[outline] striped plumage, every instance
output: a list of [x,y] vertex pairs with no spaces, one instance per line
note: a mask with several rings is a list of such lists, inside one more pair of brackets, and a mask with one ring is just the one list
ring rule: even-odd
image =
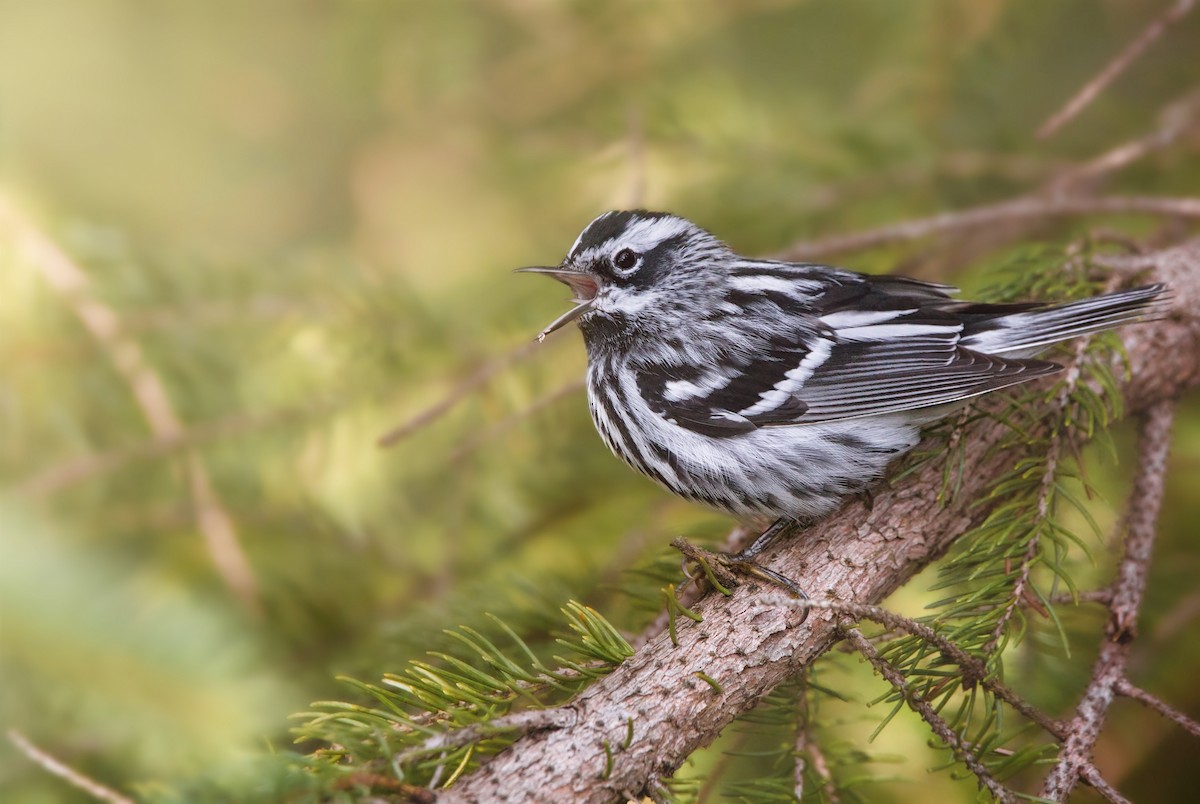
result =
[[865,275],[827,266],[740,258],[705,230],[673,215],[637,211],[605,213],[588,225],[559,267],[525,269],[552,275],[575,290],[577,305],[542,334],[577,319],[588,351],[588,395],[593,420],[603,440],[619,458],[678,495],[745,518],[761,515],[788,519],[820,517],[883,474],[887,464],[917,444],[920,427],[946,415],[968,398],[1055,373],[1059,365],[1028,357],[1051,343],[1120,325],[1146,314],[1164,287],[1153,285],[1055,306],[975,304],[953,300],[953,287],[899,277]]

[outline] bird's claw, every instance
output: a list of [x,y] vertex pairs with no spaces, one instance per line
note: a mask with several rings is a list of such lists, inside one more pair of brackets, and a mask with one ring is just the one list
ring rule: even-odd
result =
[[[795,598],[807,600],[808,596],[795,581],[752,560],[746,559],[734,554],[704,550],[693,545],[681,538],[677,538],[670,544],[683,554],[684,573],[690,580],[698,582],[701,577],[706,578],[716,590],[727,596],[733,593],[731,589],[739,585],[739,575],[753,577],[782,589]],[[686,568],[690,563],[703,571],[703,575],[689,573]],[[801,620],[807,619],[808,613],[806,609]]]

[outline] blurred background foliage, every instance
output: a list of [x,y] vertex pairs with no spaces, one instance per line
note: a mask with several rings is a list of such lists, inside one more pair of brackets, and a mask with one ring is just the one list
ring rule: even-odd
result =
[[[1200,15],[1182,21],[1060,135],[1036,142],[1036,127],[1166,6],[1145,0],[744,2],[592,3],[539,0],[169,3],[122,0],[2,0],[0,7],[0,281],[0,721],[113,787],[167,798],[191,777],[231,774],[252,756],[290,748],[288,715],[318,698],[346,697],[334,674],[372,679],[449,642],[442,629],[499,615],[533,641],[545,637],[568,598],[588,601],[632,634],[655,611],[672,535],[719,539],[729,522],[670,498],[611,459],[591,430],[579,381],[585,356],[569,332],[534,350],[529,339],[561,309],[561,288],[508,273],[512,267],[558,260],[587,220],[608,207],[668,208],[697,220],[748,254],[774,252],[797,240],[1030,193],[1062,169],[1150,131],[1168,105],[1196,89]],[[1155,562],[1135,680],[1193,714],[1200,708],[1195,485],[1200,423],[1194,404],[1180,416],[1162,542]],[[972,800],[974,784],[925,770],[939,762],[923,725],[904,714],[868,745],[881,713],[861,706],[884,690],[861,663],[836,657],[820,677],[855,702],[821,712],[824,734],[874,757],[843,775],[875,778],[862,794],[873,801]],[[1187,791],[1180,763],[1196,750],[1183,733],[1132,705],[1117,704],[1097,758],[1112,782],[1138,800],[1168,800]],[[1101,624],[1095,611],[1068,612],[1071,654],[1035,629],[1010,675],[1037,702],[1064,714],[1083,685]],[[1184,195],[1200,187],[1196,127],[1187,136],[1106,181],[1112,192]],[[975,289],[988,283],[987,264],[923,242],[843,258],[848,267],[946,277]],[[709,796],[768,771],[749,753],[779,737],[735,727],[681,770]],[[75,794],[0,743],[0,786],[13,801],[65,801]],[[1093,504],[1102,525],[1116,522],[1129,463],[1097,459],[1091,477],[1109,495]],[[47,276],[47,244],[70,260],[87,285],[65,291]],[[107,340],[80,324],[80,299],[97,301],[112,314]],[[891,605],[911,612],[930,600],[930,574],[901,591]],[[1037,236],[1065,243],[1087,224],[1062,220]],[[1098,543],[1086,576],[1104,579],[1105,549]],[[1156,221],[1119,220],[1126,232],[1150,234]],[[138,401],[148,381],[164,398]],[[142,361],[123,371],[131,343]]]

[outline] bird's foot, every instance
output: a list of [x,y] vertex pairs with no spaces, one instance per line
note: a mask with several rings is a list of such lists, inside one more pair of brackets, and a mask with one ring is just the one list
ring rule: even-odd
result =
[[[725,595],[732,595],[732,588],[739,585],[739,576],[756,578],[778,587],[797,598],[808,599],[807,595],[795,581],[748,558],[743,555],[709,551],[691,544],[682,538],[677,538],[670,544],[683,555],[684,574],[694,581],[703,576],[718,591]],[[702,576],[688,571],[688,565],[693,565],[702,572]]]

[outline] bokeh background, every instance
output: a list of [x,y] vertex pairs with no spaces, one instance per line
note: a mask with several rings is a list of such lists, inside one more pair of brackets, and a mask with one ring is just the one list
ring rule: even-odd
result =
[[[1031,193],[1068,167],[1149,132],[1200,86],[1200,14],[1176,25],[1079,118],[1045,143],[1035,129],[1168,4],[1164,0],[692,2],[554,2],[550,0],[162,3],[133,0],[3,0],[0,7],[0,721],[107,784],[151,799],[181,794],[194,779],[235,771],[263,753],[292,750],[289,717],[315,699],[353,697],[335,675],[372,679],[448,642],[441,630],[495,613],[535,640],[562,620],[557,608],[571,598],[589,602],[632,633],[657,609],[672,536],[719,539],[730,523],[667,496],[611,459],[591,429],[581,388],[584,353],[573,331],[531,348],[531,336],[563,309],[563,289],[510,268],[557,261],[592,216],[611,207],[667,208],[695,219],[746,253],[772,253],[798,240]],[[1193,714],[1200,710],[1200,602],[1194,532],[1200,421],[1194,402],[1180,417],[1166,517],[1135,668],[1138,682]],[[867,743],[884,712],[863,706],[885,690],[859,663],[838,658],[823,678],[853,702],[825,712],[830,738],[861,749],[862,763],[838,769],[870,801],[973,800],[974,784],[937,772],[924,725],[902,716]],[[1139,800],[1170,800],[1187,792],[1180,763],[1197,751],[1186,735],[1131,704],[1116,706],[1098,758],[1113,782]],[[1073,651],[1042,638],[1012,671],[1038,703],[1065,714],[1084,681],[1101,622],[1097,611],[1069,615]],[[838,258],[861,271],[899,270],[983,288],[999,256],[964,240],[903,245]],[[1185,196],[1200,189],[1195,125],[1165,148],[1106,180],[1105,191]],[[764,772],[748,754],[766,736],[735,727],[680,772],[707,779],[701,794],[717,801],[725,784]],[[78,795],[0,742],[0,787],[10,801],[67,801]],[[1118,520],[1132,441],[1124,425],[1116,434],[1121,460],[1096,457],[1094,514],[1106,526]],[[1022,239],[1065,244],[1098,221],[1060,220]],[[1161,222],[1135,217],[1103,220],[1133,235],[1153,235]],[[918,578],[895,603],[919,610],[930,581]],[[1104,578],[1105,545],[1095,541],[1093,575]]]

